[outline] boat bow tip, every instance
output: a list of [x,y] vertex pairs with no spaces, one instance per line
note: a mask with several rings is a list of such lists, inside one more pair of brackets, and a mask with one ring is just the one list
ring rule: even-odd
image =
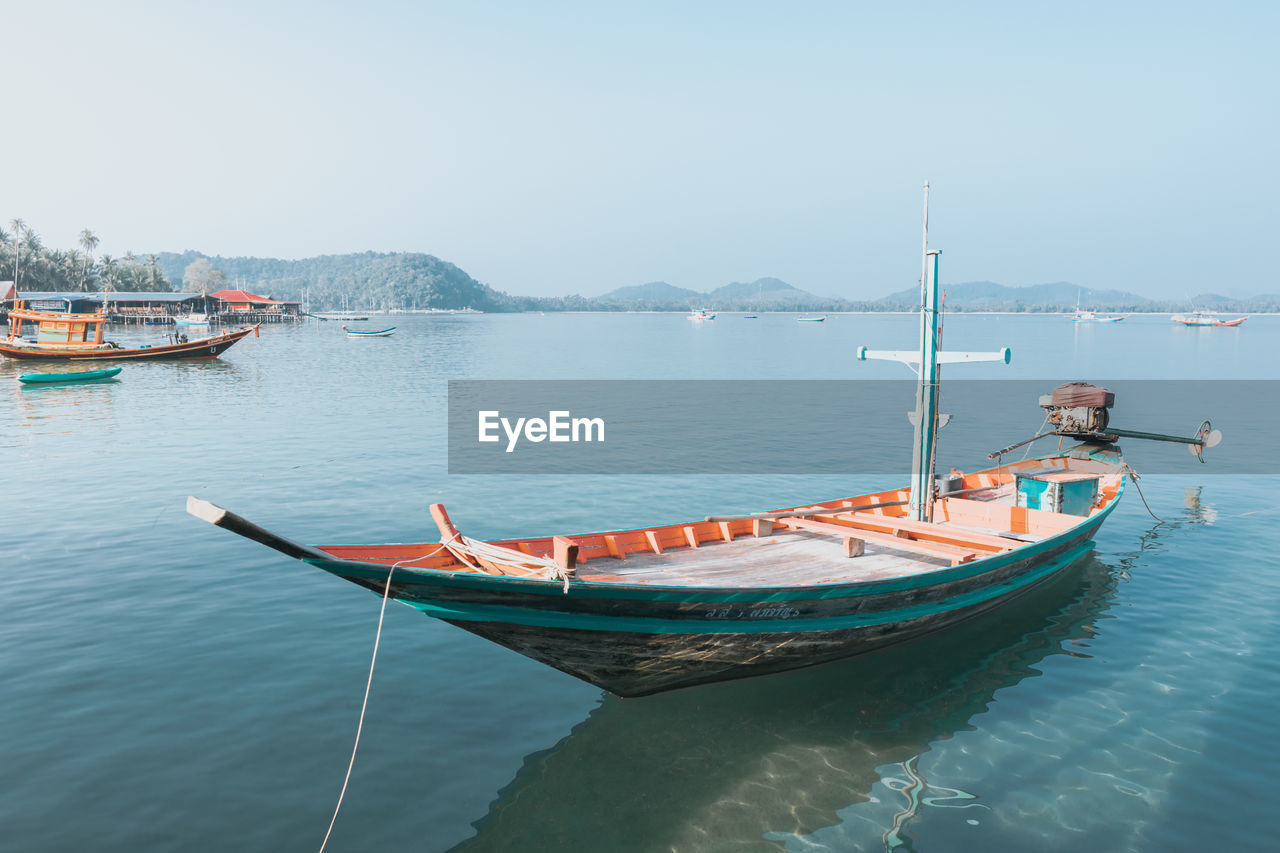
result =
[[313,547],[297,543],[263,528],[232,512],[207,501],[188,496],[186,511],[193,516],[246,538],[267,546],[296,559],[329,561],[333,559],[332,555]]
[[214,525],[219,525],[227,514],[226,510],[210,502],[188,495],[186,506],[187,513],[191,515]]

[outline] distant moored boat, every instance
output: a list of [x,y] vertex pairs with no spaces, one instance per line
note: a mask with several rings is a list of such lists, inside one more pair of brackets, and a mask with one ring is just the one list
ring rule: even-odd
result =
[[1248,317],[1241,317],[1231,320],[1222,320],[1213,313],[1205,310],[1198,310],[1189,315],[1172,315],[1171,320],[1176,323],[1180,323],[1186,326],[1199,327],[1228,327],[1237,326],[1243,323]]
[[1078,309],[1071,318],[1074,322],[1118,322],[1125,319],[1125,315],[1111,316],[1106,316],[1098,315],[1091,311],[1082,311]]
[[389,327],[381,330],[369,331],[352,330],[345,326],[341,327],[346,333],[348,337],[358,338],[371,337],[386,337],[392,335],[397,327]]

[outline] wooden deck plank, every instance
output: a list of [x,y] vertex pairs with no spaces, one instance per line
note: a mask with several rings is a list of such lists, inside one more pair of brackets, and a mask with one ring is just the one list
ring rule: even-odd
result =
[[851,560],[845,556],[842,548],[834,547],[829,535],[807,531],[784,531],[767,538],[737,538],[732,543],[719,540],[706,541],[696,550],[684,547],[658,554],[646,550],[629,553],[625,562],[611,560],[599,571],[581,568],[579,578],[586,581],[619,582],[646,585],[681,585],[697,587],[764,587],[864,581],[910,576],[941,569],[951,565],[951,558],[908,554],[867,542],[863,556]]

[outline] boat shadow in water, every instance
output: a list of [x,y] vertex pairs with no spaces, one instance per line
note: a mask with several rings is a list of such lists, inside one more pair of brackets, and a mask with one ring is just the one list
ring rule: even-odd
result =
[[632,851],[718,849],[776,851],[786,847],[769,836],[804,835],[841,823],[840,810],[867,801],[884,765],[911,762],[935,741],[971,728],[969,720],[987,708],[997,691],[1038,673],[1035,664],[1055,654],[1081,655],[1117,589],[1116,571],[1091,555],[1013,602],[945,632],[844,661],[778,675],[711,685],[639,699],[622,699],[606,694],[598,707],[555,747],[532,754],[475,826],[477,834],[451,849],[453,853],[543,849]]
[[82,380],[70,379],[62,381],[33,383],[18,386],[21,392],[25,394],[33,394],[77,388],[94,388],[109,387],[121,384],[120,380],[116,376],[102,379]]

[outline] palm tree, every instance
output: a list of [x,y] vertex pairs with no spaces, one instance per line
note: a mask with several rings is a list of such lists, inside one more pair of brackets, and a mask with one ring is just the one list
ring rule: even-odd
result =
[[[37,270],[42,259],[41,254],[44,247],[38,235],[29,228],[24,226],[25,234],[21,244],[28,250],[29,259],[29,263],[34,265]],[[15,272],[15,289],[17,285],[16,282],[16,269]],[[37,275],[37,283],[41,277]]]
[[73,250],[57,250],[54,254],[57,264],[59,277],[65,284],[65,289],[71,290],[74,284],[76,268],[79,264],[80,259],[78,253]]
[[93,259],[92,252],[99,244],[99,240],[93,232],[86,228],[79,234],[79,244],[85,253],[85,260],[82,273],[82,290],[87,290],[87,273],[88,267]]
[[148,254],[147,259],[148,279],[150,287],[154,292],[158,287],[160,272],[158,265],[158,260],[157,256],[153,254]]
[[14,243],[14,279],[15,295],[17,291],[19,278],[20,254],[20,241],[27,227],[25,221],[16,217],[10,221],[10,227],[13,232],[12,236]]
[[101,277],[104,283],[104,289],[108,289],[113,284],[116,273],[116,261],[110,254],[104,254],[100,260],[100,265],[102,269]]

